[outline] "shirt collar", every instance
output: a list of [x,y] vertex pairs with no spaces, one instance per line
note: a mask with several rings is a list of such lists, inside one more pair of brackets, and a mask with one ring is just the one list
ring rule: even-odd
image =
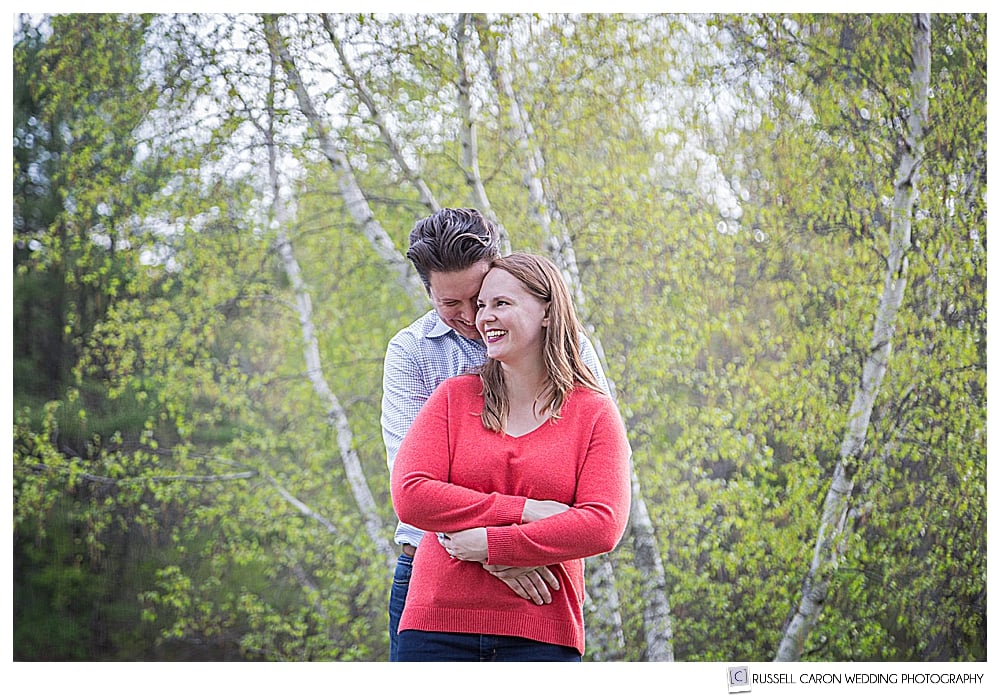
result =
[[432,311],[436,321],[430,329],[425,335],[426,338],[439,338],[445,336],[449,333],[453,333],[456,337],[472,343],[481,345],[482,342],[471,340],[463,336],[452,328],[445,324],[436,311]]
[[438,338],[443,336],[450,332],[454,331],[451,327],[447,326],[440,317],[435,312],[434,316],[436,320],[432,327],[426,334],[426,338]]

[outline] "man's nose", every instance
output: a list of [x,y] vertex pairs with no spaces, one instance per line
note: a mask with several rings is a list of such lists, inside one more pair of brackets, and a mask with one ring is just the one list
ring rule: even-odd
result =
[[467,321],[474,322],[477,314],[477,307],[475,302],[464,303],[461,310],[462,317]]

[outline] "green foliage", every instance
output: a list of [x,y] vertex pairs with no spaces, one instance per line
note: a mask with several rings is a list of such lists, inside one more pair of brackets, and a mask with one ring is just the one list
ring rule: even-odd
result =
[[49,521],[44,538],[33,537],[31,526],[20,526],[14,545],[14,596],[17,600],[14,613],[14,660],[84,660],[88,659],[87,648],[91,641],[88,618],[99,591],[98,585],[99,577],[88,573],[81,565],[84,558],[81,541],[62,521]]

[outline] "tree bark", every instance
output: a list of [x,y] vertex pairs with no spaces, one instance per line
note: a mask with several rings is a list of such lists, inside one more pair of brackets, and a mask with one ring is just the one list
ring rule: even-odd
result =
[[631,474],[632,488],[632,501],[629,526],[635,553],[635,564],[641,573],[643,594],[643,624],[645,636],[645,660],[652,662],[674,662],[672,624],[664,568],[652,521],[647,510],[637,475],[633,469]]
[[[586,317],[586,302],[572,239],[559,217],[557,206],[547,192],[543,176],[545,168],[543,153],[532,141],[533,131],[530,118],[500,61],[498,47],[490,33],[486,18],[482,15],[475,15],[472,21],[479,35],[480,48],[484,55],[498,96],[509,103],[514,144],[521,150],[524,164],[523,180],[528,190],[532,217],[546,235],[548,251],[563,274],[581,317]],[[672,634],[664,571],[651,521],[633,468],[632,472],[633,492],[629,529],[637,550],[636,559],[643,582],[643,611],[647,645],[646,658],[651,661],[673,661]],[[606,567],[588,575],[588,579],[596,579],[591,588],[594,617],[604,624],[595,628],[594,635],[608,638],[623,637],[619,600],[614,585],[611,558],[605,555],[588,562],[588,568],[598,564]],[[602,345],[592,326],[586,326],[587,331],[607,374],[607,366]],[[610,396],[615,397],[614,385],[609,377]],[[605,653],[618,650],[605,648]]]
[[564,227],[559,223],[559,213],[554,201],[548,196],[543,178],[545,163],[541,150],[532,143],[533,129],[530,119],[507,73],[500,64],[497,42],[491,36],[485,15],[475,15],[473,22],[478,32],[481,50],[487,62],[492,79],[499,98],[508,102],[514,142],[522,153],[523,171],[523,181],[528,191],[531,216],[545,234],[547,250],[556,264],[562,271],[578,309],[583,313],[585,306],[585,298],[580,281],[574,246]]
[[323,25],[351,82],[354,86],[359,98],[367,109],[393,159],[399,166],[407,180],[416,188],[420,200],[430,213],[440,210],[440,206],[422,176],[407,161],[399,144],[389,129],[382,114],[364,80],[353,69],[344,50],[341,42],[336,33],[334,17],[327,13],[321,15]]
[[353,445],[354,436],[346,413],[325,377],[312,316],[311,298],[294,255],[291,242],[286,233],[288,222],[287,210],[280,189],[275,142],[272,134],[268,132],[269,176],[272,189],[274,214],[277,225],[277,237],[275,246],[295,295],[307,373],[315,392],[324,406],[327,423],[334,428],[343,465],[353,495],[369,538],[390,569],[394,568],[396,555],[385,534],[386,530],[369,487],[358,455]]
[[586,568],[587,602],[590,612],[588,627],[587,652],[590,659],[598,662],[619,661],[623,659],[625,650],[625,641],[622,623],[620,599],[615,586],[614,567],[608,554],[586,559]]
[[469,32],[470,16],[464,13],[459,15],[455,28],[456,44],[456,63],[458,75],[458,93],[459,111],[462,117],[462,125],[459,135],[461,143],[462,165],[466,181],[470,188],[475,206],[494,223],[501,239],[501,252],[505,255],[510,253],[511,249],[509,235],[492,208],[480,172],[475,113],[471,96],[472,82],[468,70]]
[[350,162],[331,136],[326,124],[313,103],[298,72],[294,60],[288,51],[273,16],[265,16],[263,21],[267,42],[273,58],[279,62],[298,101],[300,108],[317,136],[321,152],[338,175],[338,184],[347,209],[363,234],[377,254],[397,277],[410,298],[416,303],[427,304],[422,283],[409,262],[398,250],[390,237],[375,217],[359,184],[354,176]]
[[344,468],[352,493],[361,515],[364,527],[370,539],[391,569],[394,565],[395,554],[386,537],[386,528],[378,513],[374,498],[368,486],[359,457],[353,445],[353,433],[346,413],[324,376],[315,330],[312,320],[311,297],[302,279],[300,269],[294,256],[291,243],[284,231],[285,220],[279,211],[284,207],[276,203],[278,226],[276,249],[283,263],[285,272],[295,293],[308,376],[315,392],[323,404],[327,423],[334,428]]
[[816,624],[828,594],[833,575],[844,550],[843,535],[848,514],[857,463],[862,453],[874,403],[890,357],[896,315],[902,303],[906,285],[907,253],[910,247],[913,209],[917,193],[916,184],[923,151],[923,129],[928,115],[928,91],[930,72],[930,20],[927,14],[914,15],[914,34],[912,50],[911,102],[906,131],[902,141],[890,224],[889,249],[882,293],[877,311],[869,354],[863,366],[860,382],[856,388],[849,419],[830,487],[825,500],[811,564],[802,587],[800,601],[789,619],[775,657],[775,661],[794,661],[800,658],[809,634]]

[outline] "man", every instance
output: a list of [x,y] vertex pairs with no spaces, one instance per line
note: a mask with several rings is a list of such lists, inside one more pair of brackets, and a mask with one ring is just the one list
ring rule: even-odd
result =
[[[437,386],[446,379],[477,369],[485,362],[486,350],[475,323],[479,290],[491,262],[500,256],[499,237],[493,225],[475,209],[451,209],[441,210],[417,222],[410,233],[407,257],[415,267],[429,295],[433,309],[397,334],[388,344],[384,365],[381,423],[390,471],[401,442],[420,409]],[[393,581],[389,606],[390,661],[396,661],[396,638],[412,571],[413,556],[425,532],[399,522],[393,539],[401,546]],[[537,604],[550,603],[552,591],[559,591],[555,577],[548,568],[504,568],[485,566],[487,570],[502,580],[519,596]],[[592,345],[585,337],[581,337],[581,356],[606,390],[607,382]]]

